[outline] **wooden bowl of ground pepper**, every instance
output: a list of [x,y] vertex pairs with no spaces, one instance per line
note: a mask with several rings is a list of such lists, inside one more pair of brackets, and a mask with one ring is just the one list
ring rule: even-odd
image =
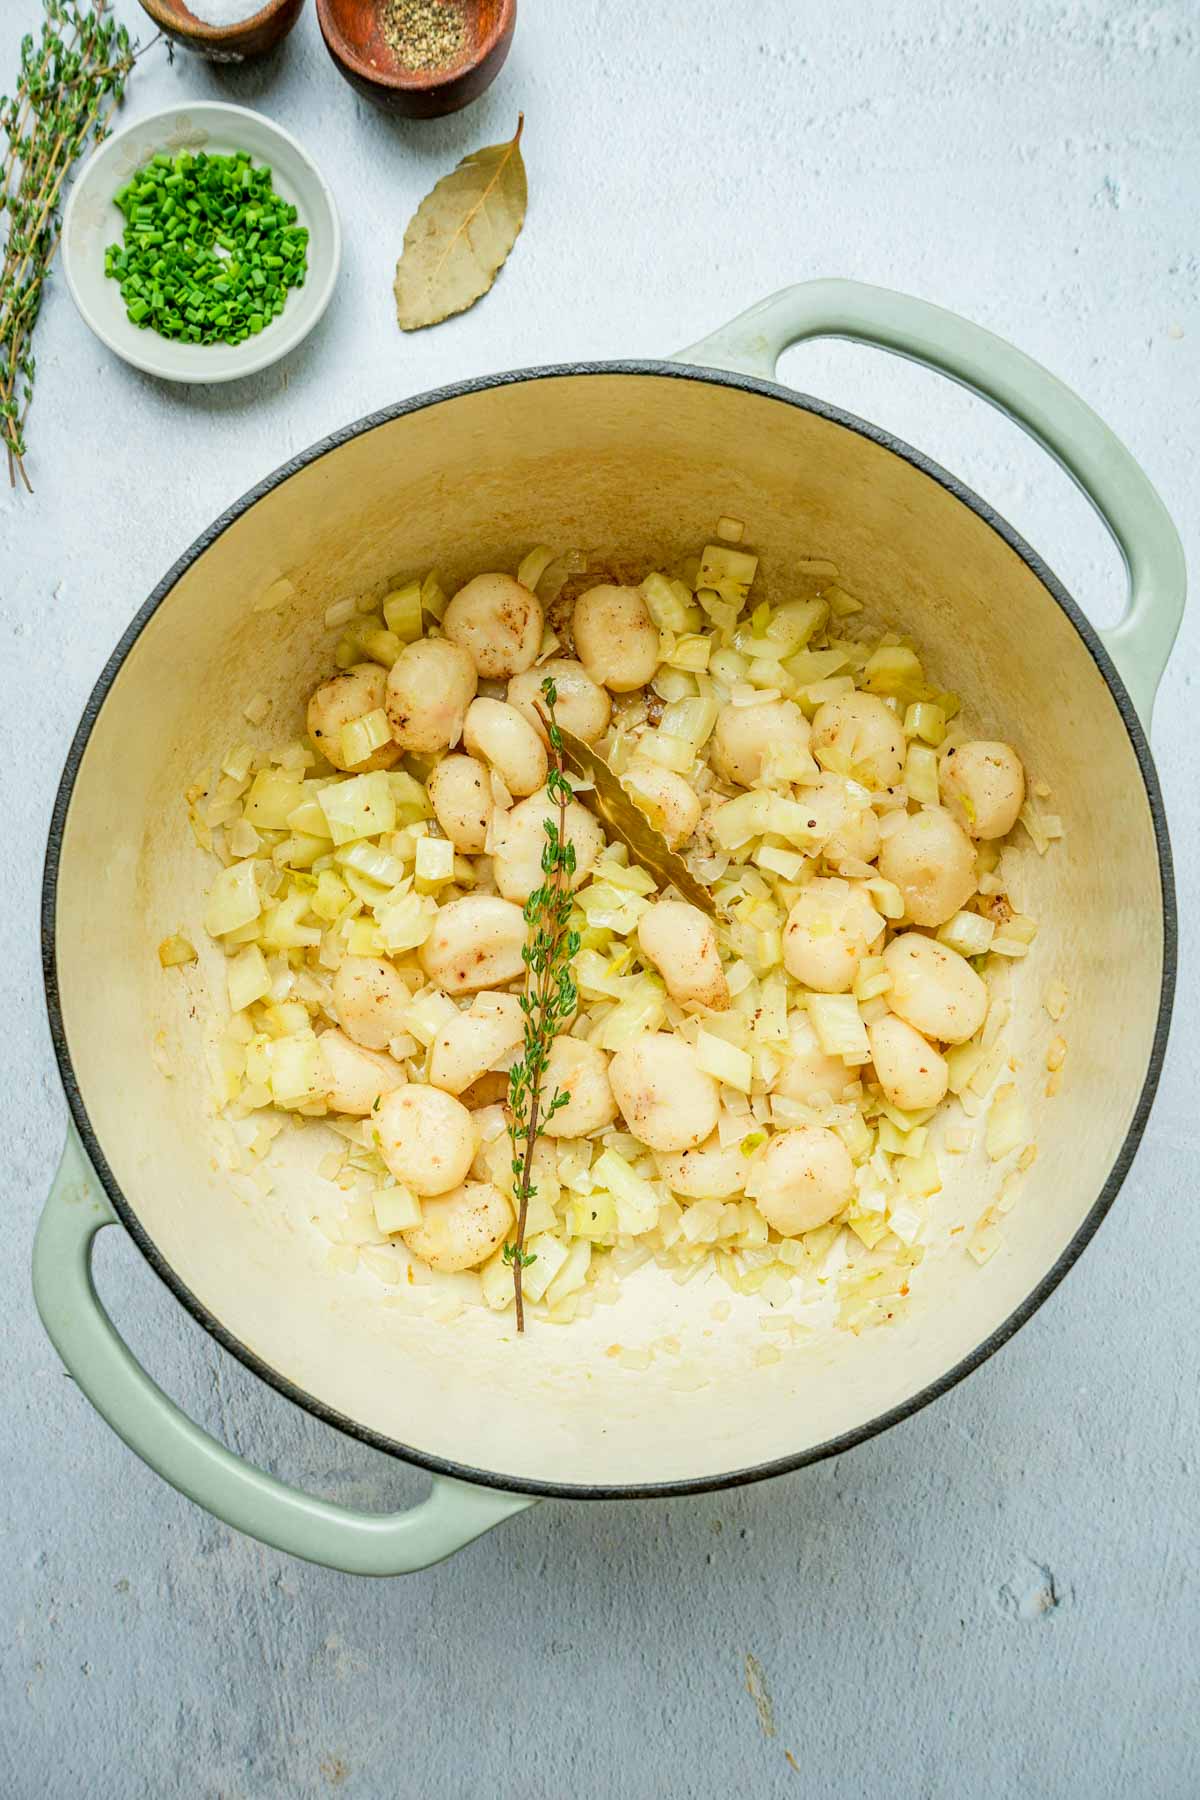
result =
[[487,89],[506,60],[516,21],[516,0],[316,0],[317,15],[327,50],[342,76],[365,96],[386,109],[406,117],[421,118],[440,116],[463,108]]

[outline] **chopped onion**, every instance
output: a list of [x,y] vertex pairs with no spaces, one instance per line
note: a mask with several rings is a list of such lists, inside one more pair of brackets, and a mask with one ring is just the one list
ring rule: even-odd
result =
[[1023,1100],[1014,1083],[1007,1083],[998,1089],[989,1108],[985,1139],[987,1154],[991,1162],[1000,1161],[1013,1151],[1027,1144],[1030,1137],[1028,1117]]
[[856,1000],[851,994],[831,995],[812,993],[807,998],[808,1012],[822,1050],[825,1054],[855,1065],[867,1062],[870,1057],[869,1043]]
[[367,760],[374,752],[392,741],[391,729],[385,710],[378,708],[373,711],[343,725],[340,734],[340,744],[343,761],[351,767]]
[[724,1040],[714,1032],[701,1028],[698,1033],[695,1047],[698,1066],[719,1081],[748,1095],[752,1082],[752,1061],[749,1053]]
[[985,953],[991,945],[996,929],[992,921],[973,911],[960,911],[937,930],[937,939],[966,958]]
[[307,1029],[280,1038],[269,1045],[269,1079],[272,1096],[276,1104],[286,1107],[294,1107],[318,1097],[324,1092],[325,1077],[323,1060],[316,1035]]
[[1064,830],[1061,819],[1055,815],[1040,815],[1027,798],[1018,815],[1039,855],[1045,856],[1052,841],[1063,838]]
[[272,984],[266,961],[258,945],[249,945],[229,960],[226,970],[229,1004],[235,1015],[270,993]]
[[1058,1022],[1065,1014],[1069,997],[1068,990],[1062,982],[1055,980],[1047,986],[1043,1001],[1046,1012],[1053,1021]]
[[387,630],[403,644],[412,642],[420,637],[422,629],[422,584],[414,579],[389,592],[383,602],[382,611]]
[[861,1003],[873,1000],[886,993],[892,987],[892,979],[885,967],[882,956],[868,956],[860,959],[853,986],[854,997]]
[[530,591],[536,591],[540,581],[554,559],[555,553],[549,545],[539,544],[529,551],[521,561],[517,571],[517,580]]
[[930,701],[918,701],[909,705],[906,711],[903,728],[906,738],[921,738],[924,743],[936,749],[944,740],[946,733],[946,715],[942,706]]
[[553,1309],[584,1286],[592,1256],[592,1243],[586,1239],[577,1239],[571,1244],[566,1258],[557,1272],[545,1294],[546,1302]]
[[697,691],[695,675],[683,668],[662,665],[657,672],[652,684],[654,690],[662,699],[670,704],[694,696]]
[[660,573],[651,573],[641,582],[639,591],[654,624],[662,631],[681,633],[689,629],[691,595],[684,585]]
[[[526,1253],[534,1259],[522,1272],[523,1295],[533,1302],[542,1300],[554,1280],[564,1268],[571,1254],[569,1246],[548,1231],[527,1236]],[[572,1290],[566,1287],[563,1294]]]
[[451,999],[439,989],[430,987],[422,990],[412,999],[404,1010],[404,1021],[406,1028],[423,1046],[431,1045],[446,1023],[457,1016],[458,1010]]
[[611,1194],[616,1204],[618,1230],[624,1236],[638,1236],[653,1229],[658,1222],[660,1197],[654,1185],[639,1175],[626,1160],[610,1147],[601,1152],[591,1171],[597,1186]]
[[440,585],[436,572],[430,571],[423,580],[421,586],[421,601],[423,613],[440,622],[449,601]]
[[358,602],[353,596],[337,602],[326,608],[323,617],[325,628],[332,629],[342,626],[354,616],[358,609]]
[[689,633],[677,637],[669,656],[665,660],[672,667],[680,671],[703,672],[708,669],[712,648],[712,639],[701,635]]
[[419,838],[416,845],[415,874],[417,884],[422,893],[426,893],[454,879],[454,868],[455,856],[453,844],[447,839],[426,834]]
[[233,864],[222,871],[213,884],[204,916],[204,928],[213,936],[223,936],[257,920],[262,912],[256,877],[256,863],[252,860]]
[[756,556],[719,544],[708,544],[701,552],[698,579],[700,588],[716,591],[722,599],[739,607],[744,603],[757,570],[758,560]]
[[335,845],[393,830],[396,823],[396,804],[387,771],[377,771],[323,787],[317,797]]
[[249,823],[261,830],[283,830],[287,828],[289,814],[299,806],[303,798],[304,783],[299,775],[280,769],[263,769],[256,775],[245,800],[244,816]]
[[197,952],[191,941],[181,934],[174,934],[164,939],[159,943],[157,952],[160,964],[164,968],[185,965],[197,960]]
[[991,942],[990,949],[992,954],[1015,959],[1025,956],[1037,933],[1037,923],[1030,918],[1017,914],[1010,918],[998,929]]
[[1001,1240],[996,1212],[989,1207],[979,1218],[966,1245],[967,1252],[978,1265],[983,1266],[999,1249]]
[[914,742],[909,745],[905,764],[904,779],[910,798],[922,805],[937,806],[940,801],[938,759],[933,749],[924,744]]

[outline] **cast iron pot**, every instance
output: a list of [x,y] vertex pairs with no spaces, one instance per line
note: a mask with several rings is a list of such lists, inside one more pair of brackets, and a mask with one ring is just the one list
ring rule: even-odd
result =
[[[77,1384],[125,1441],[169,1482],[231,1525],[306,1559],[380,1575],[427,1566],[540,1496],[616,1498],[683,1494],[761,1479],[837,1453],[904,1418],[952,1386],[1009,1338],[1064,1276],[1113,1202],[1143,1131],[1163,1056],[1174,975],[1175,932],[1168,832],[1144,731],[1184,604],[1184,566],[1177,534],[1147,478],[1099,419],[1044,369],[986,331],[921,301],[835,280],[784,290],[676,360],[554,367],[469,381],[395,405],[334,435],[273,474],[211,526],[150,595],[102,673],[73,742],[53,814],[43,894],[49,1016],[73,1126],[39,1232],[33,1274],[42,1319]],[[751,1302],[713,1328],[713,1289],[641,1271],[617,1304],[567,1328],[537,1328],[520,1342],[489,1312],[470,1311],[449,1327],[395,1303],[370,1274],[332,1274],[310,1224],[322,1130],[285,1132],[276,1194],[253,1206],[238,1197],[215,1152],[202,1041],[223,994],[220,952],[168,980],[154,954],[159,938],[182,927],[197,942],[210,865],[191,840],[180,797],[191,778],[247,733],[242,707],[260,688],[279,698],[263,734],[270,743],[298,734],[302,699],[325,671],[322,609],[401,570],[437,566],[449,586],[481,567],[511,567],[531,544],[579,545],[657,564],[701,543],[722,511],[746,519],[769,595],[784,593],[796,558],[831,557],[880,621],[910,630],[984,735],[1010,736],[1050,780],[1069,835],[1051,856],[1027,855],[1021,898],[1042,929],[1018,975],[1012,1046],[1025,1068],[1039,1150],[997,1255],[980,1270],[959,1250],[929,1256],[918,1272],[911,1313],[894,1327],[829,1335],[765,1368]],[[822,334],[850,338],[904,354],[952,376],[1009,413],[1066,467],[1105,519],[1129,566],[1130,605],[1117,628],[1098,634],[1047,568],[986,505],[922,456],[864,422],[773,384],[783,347]],[[98,1300],[89,1271],[94,1234],[117,1217],[178,1299],[246,1366],[320,1418],[435,1475],[432,1497],[407,1515],[368,1516],[309,1498],[244,1463],[188,1421],[135,1362]],[[1049,1035],[1040,996],[1053,977],[1071,991],[1067,1076],[1056,1099],[1035,1079]],[[670,1334],[707,1385],[681,1392],[669,1355],[633,1375],[603,1352]],[[940,1216],[973,1221],[996,1182],[968,1158],[939,1197]],[[253,604],[284,577],[273,611]]]

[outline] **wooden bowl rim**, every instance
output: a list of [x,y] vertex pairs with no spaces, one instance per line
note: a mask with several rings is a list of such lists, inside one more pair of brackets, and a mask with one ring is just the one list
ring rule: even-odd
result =
[[260,27],[292,3],[292,0],[266,0],[259,10],[246,18],[229,25],[217,26],[198,19],[194,21],[182,19],[175,9],[175,0],[139,0],[140,5],[156,25],[181,37],[199,43],[217,45],[232,45],[253,28]]
[[338,0],[314,0],[318,21],[327,47],[333,57],[362,80],[385,91],[398,92],[431,92],[458,82],[482,65],[514,24],[517,0],[502,0],[493,29],[473,57],[440,69],[391,72],[367,63],[358,56],[346,40],[334,9]]

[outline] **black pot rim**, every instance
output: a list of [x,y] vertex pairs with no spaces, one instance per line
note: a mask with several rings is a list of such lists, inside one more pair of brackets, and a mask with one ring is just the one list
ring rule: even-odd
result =
[[[969,1375],[1013,1337],[1057,1287],[1089,1243],[1115,1200],[1142,1137],[1162,1071],[1171,1015],[1177,963],[1177,919],[1171,851],[1161,790],[1147,740],[1127,691],[1102,641],[1058,578],[1003,518],[940,465],[884,430],[825,402],[757,377],[666,361],[622,360],[549,365],[464,380],[394,403],[325,437],[259,481],[202,533],[161,579],[123,634],[89,696],[66,759],[52,814],[45,860],[41,906],[43,975],[51,1036],[70,1113],[82,1144],[117,1215],[146,1260],[180,1303],[221,1346],[277,1392],[350,1437],[432,1473],[502,1491],[573,1500],[666,1498],[735,1488],[806,1467],[849,1450],[919,1412]],[[55,948],[57,886],[65,821],[78,772],[97,716],[134,642],[187,569],[245,512],[289,477],[365,432],[447,400],[529,381],[594,376],[629,375],[698,382],[736,389],[815,414],[865,437],[908,462],[973,511],[1021,558],[1076,629],[1105,681],[1127,731],[1143,779],[1157,846],[1163,910],[1163,969],[1155,1034],[1144,1081],[1126,1137],[1096,1200],[1066,1248],[1021,1304],[970,1353],[914,1395],[869,1421],[802,1451],[753,1466],[697,1478],[615,1484],[575,1484],[508,1476],[421,1451],[356,1422],[294,1384],[232,1335],[184,1284],[151,1240],[107,1163],[75,1076],[64,1029]]]

